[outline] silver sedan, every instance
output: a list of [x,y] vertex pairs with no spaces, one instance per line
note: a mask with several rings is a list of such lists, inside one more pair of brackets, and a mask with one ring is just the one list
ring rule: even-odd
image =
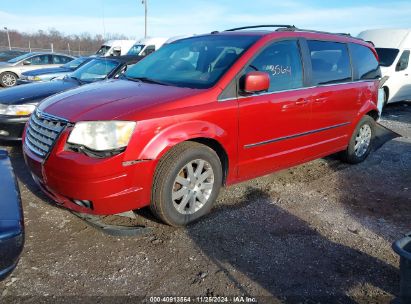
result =
[[0,86],[5,87],[10,87],[15,86],[22,73],[28,71],[43,68],[60,66],[71,61],[76,58],[71,56],[63,54],[51,53],[41,53],[37,52],[35,53],[29,53],[12,59],[6,62],[0,62]]

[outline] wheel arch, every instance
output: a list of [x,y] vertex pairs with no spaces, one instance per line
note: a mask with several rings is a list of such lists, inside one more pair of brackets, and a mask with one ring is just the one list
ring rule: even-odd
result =
[[160,132],[141,148],[137,148],[140,152],[137,159],[144,159],[159,160],[169,151],[176,146],[184,142],[191,141],[203,144],[209,147],[216,152],[221,162],[223,171],[223,183],[225,183],[229,174],[230,164],[228,159],[234,159],[236,151],[236,141],[230,140],[229,134],[225,130],[213,123],[202,121],[186,121],[169,127]]
[[223,180],[223,185],[225,185],[228,173],[229,165],[229,159],[226,151],[222,145],[216,140],[217,139],[200,137],[201,138],[193,138],[187,141],[191,141],[199,143],[209,147],[210,148],[215,151],[219,158],[222,166]]
[[6,74],[7,73],[15,75],[18,80],[20,78],[18,74],[16,72],[10,71],[4,71],[0,73],[0,75]]
[[372,110],[368,112],[365,115],[372,117],[376,122],[379,119],[380,115],[378,111],[379,110]]

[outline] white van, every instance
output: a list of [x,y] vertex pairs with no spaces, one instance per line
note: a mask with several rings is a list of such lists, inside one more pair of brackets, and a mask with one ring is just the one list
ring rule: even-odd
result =
[[102,45],[100,49],[96,52],[95,56],[101,57],[116,56],[126,55],[130,49],[135,43],[137,41],[133,40],[109,40]]
[[155,37],[157,38],[144,38],[137,41],[129,50],[127,54],[128,55],[133,55],[146,56],[159,49],[167,40],[167,38]]
[[373,30],[367,30],[360,33],[358,37],[373,43],[379,56],[382,76],[387,76],[388,80],[384,84],[384,98],[385,104],[407,100],[411,100],[411,64],[409,64],[411,45],[411,29],[377,29]]

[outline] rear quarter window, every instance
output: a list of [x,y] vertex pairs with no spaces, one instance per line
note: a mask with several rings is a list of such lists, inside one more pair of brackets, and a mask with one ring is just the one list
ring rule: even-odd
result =
[[353,79],[358,80],[377,79],[381,77],[381,74],[378,61],[371,49],[365,46],[353,43],[354,44],[350,44],[350,48],[355,75]]
[[316,85],[320,85],[338,83],[346,82],[352,80],[352,74],[350,60],[347,45],[344,43],[323,41],[309,40],[307,42],[311,58],[312,72],[312,82]]

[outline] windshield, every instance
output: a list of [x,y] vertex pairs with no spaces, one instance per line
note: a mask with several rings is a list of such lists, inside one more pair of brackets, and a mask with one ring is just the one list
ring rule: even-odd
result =
[[146,45],[136,44],[138,45],[133,45],[133,47],[128,51],[127,55],[139,55],[141,51],[142,51],[145,46]]
[[200,88],[207,88],[212,87],[242,54],[247,49],[260,37],[256,36],[225,36],[209,35],[180,40],[165,46],[160,49],[128,69],[125,76],[130,79],[138,79],[181,87]]
[[34,55],[30,53],[26,54],[25,54],[12,59],[7,62],[10,63],[16,63],[20,61],[28,58]]
[[106,54],[111,48],[110,46],[103,45],[96,53],[96,55],[100,55],[102,56]]
[[381,67],[382,66],[387,67],[392,65],[399,52],[399,50],[398,49],[390,48],[376,48],[377,53],[379,57]]
[[85,62],[85,61],[89,59],[85,57],[81,57],[83,58],[78,58],[63,65],[62,67],[74,70],[75,69]]
[[105,79],[108,76],[121,64],[116,61],[104,59],[94,59],[84,65],[68,76],[74,78],[83,82],[93,82]]

